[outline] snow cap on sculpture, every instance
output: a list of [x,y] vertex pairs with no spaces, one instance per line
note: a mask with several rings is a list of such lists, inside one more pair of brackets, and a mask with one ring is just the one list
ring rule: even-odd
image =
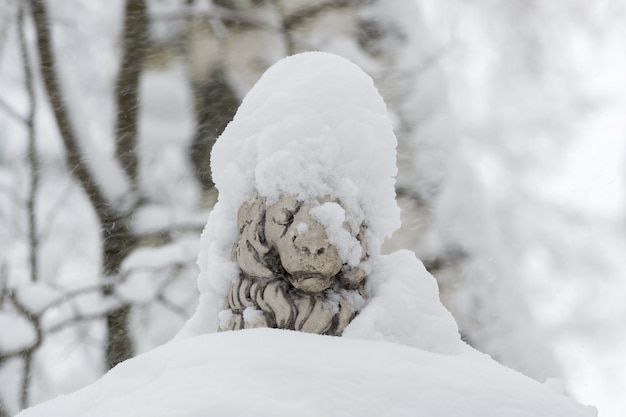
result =
[[[287,228],[258,236],[244,229],[251,224],[264,224],[266,213],[279,213],[269,219],[281,226],[281,213],[304,215],[289,231],[294,242],[298,236],[321,224],[332,247],[316,251],[330,259],[335,248],[339,258],[339,276],[344,285],[331,295],[331,309],[340,310],[353,317],[365,301],[359,296],[364,291],[356,285],[364,278],[348,270],[353,267],[366,272],[378,256],[381,244],[400,224],[394,189],[396,141],[384,102],[369,76],[346,59],[328,53],[310,52],[286,58],[269,69],[247,95],[234,118],[214,145],[211,160],[213,179],[219,191],[219,201],[212,212],[202,238],[202,249],[199,260],[201,272],[199,283],[201,297],[198,311],[188,324],[186,332],[201,333],[214,330],[219,324],[206,317],[215,316],[227,299],[227,308],[220,313],[220,328],[244,328],[235,320],[257,322],[272,327],[293,328],[320,333],[340,334],[341,330],[320,330],[321,323],[303,323],[301,317],[278,314],[264,318],[257,305],[249,305],[256,292],[282,292],[273,287],[257,288],[254,283],[269,276],[267,265],[255,266],[252,261],[281,246],[280,237],[288,232]],[[304,265],[290,280],[291,285],[311,296],[300,302],[314,312],[319,293],[334,285],[326,278],[312,278],[305,272],[313,267],[305,260],[281,256],[282,265],[290,274],[289,259]],[[273,235],[277,238],[266,244],[264,239]],[[252,276],[252,281],[241,280],[241,275]],[[232,310],[240,311],[236,320],[231,316]],[[348,316],[333,320],[347,322]],[[338,272],[332,267],[331,275]],[[304,204],[304,214],[299,211]]]
[[286,58],[271,67],[247,95],[234,118],[215,145],[211,160],[214,180],[220,194],[220,200],[227,199],[239,206],[256,193],[273,201],[285,193],[304,201],[322,196],[341,199],[354,216],[366,216],[372,234],[381,239],[390,236],[399,226],[399,210],[395,201],[394,178],[396,174],[396,141],[383,99],[374,86],[372,79],[353,63],[335,55],[318,52],[309,52]]

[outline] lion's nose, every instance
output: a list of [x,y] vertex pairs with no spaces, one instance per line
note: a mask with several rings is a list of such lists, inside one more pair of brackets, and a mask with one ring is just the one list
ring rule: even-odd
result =
[[319,256],[325,254],[328,250],[330,246],[325,237],[317,235],[311,234],[306,234],[302,235],[295,236],[294,243],[297,249],[302,253],[307,256]]
[[321,225],[318,226],[312,223],[307,231],[293,236],[288,242],[284,240],[280,242],[283,250],[279,250],[282,265],[289,274],[310,275],[319,276],[312,281],[321,280],[328,286],[327,280],[331,277],[335,276],[341,269],[343,263],[336,248],[328,242],[325,231]]

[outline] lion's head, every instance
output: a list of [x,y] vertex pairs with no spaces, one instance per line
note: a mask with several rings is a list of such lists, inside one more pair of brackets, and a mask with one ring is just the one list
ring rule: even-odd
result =
[[[311,212],[311,204],[304,203],[291,196],[284,195],[272,204],[267,204],[265,198],[258,197],[243,204],[238,214],[239,239],[235,245],[233,256],[240,268],[241,274],[231,286],[220,321],[222,330],[255,327],[276,327],[325,334],[339,334],[357,313],[363,302],[363,289],[366,273],[361,267],[351,267],[343,260],[337,247],[330,243],[326,227],[314,218]],[[364,224],[355,234],[346,223],[343,228],[361,243],[361,261],[367,260],[367,252],[363,238]],[[327,199],[316,203],[331,201]]]

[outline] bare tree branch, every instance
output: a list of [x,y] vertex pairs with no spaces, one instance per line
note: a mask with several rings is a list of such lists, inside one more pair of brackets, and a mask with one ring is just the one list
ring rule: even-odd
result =
[[138,242],[161,242],[165,244],[172,242],[175,238],[177,236],[184,234],[192,234],[199,235],[202,231],[205,224],[197,224],[189,223],[187,224],[175,224],[168,227],[141,234],[136,236]]
[[95,293],[101,294],[103,288],[105,284],[98,284],[100,285],[95,285],[78,289],[73,291],[64,293],[57,299],[51,302],[45,306],[40,310],[40,314],[42,314],[50,309],[57,307],[63,304],[71,302],[75,298],[84,295]]
[[166,13],[153,14],[152,19],[157,21],[178,20],[185,20],[198,21],[203,20],[218,21],[227,26],[237,26],[240,28],[266,28],[270,29],[265,21],[256,17],[254,14],[244,10],[231,9],[214,5],[210,12],[199,12],[192,9],[180,11],[170,11]]
[[16,349],[8,352],[4,352],[0,354],[0,364],[7,359],[12,357],[21,356],[34,351],[41,345],[43,338],[41,327],[39,322],[40,316],[28,310],[21,302],[18,298],[15,292],[9,291],[8,297],[15,309],[17,313],[31,323],[36,333],[35,342],[29,346]]
[[436,277],[440,271],[446,268],[457,266],[468,259],[469,255],[462,247],[452,247],[434,257],[424,258],[423,263],[426,269]]
[[8,294],[9,289],[8,288],[8,275],[6,261],[3,259],[0,263],[0,311],[4,306],[4,302]]
[[164,306],[168,310],[184,319],[188,318],[188,312],[183,308],[175,304],[166,298],[164,294],[159,294],[157,297],[157,302]]
[[[25,85],[28,99],[29,110],[25,120],[28,132],[28,157],[30,172],[30,184],[27,202],[28,224],[28,234],[30,254],[29,254],[31,273],[31,281],[35,283],[38,279],[38,246],[36,210],[36,202],[39,179],[39,160],[37,155],[35,117],[37,111],[33,74],[27,46],[24,25],[24,11],[25,5],[20,3],[18,11],[18,17],[17,21],[19,42],[23,68]],[[30,357],[25,367],[30,367]]]
[[33,344],[27,347],[22,348],[13,352],[0,354],[0,363],[11,357],[19,356],[23,358],[24,363],[24,367],[22,375],[20,399],[20,404],[21,408],[26,408],[29,404],[29,397],[31,376],[31,371],[33,356],[43,342],[43,334],[40,323],[40,316],[29,311],[18,299],[15,293],[11,293],[9,297],[15,308],[18,313],[31,323],[35,332],[35,340]]
[[79,315],[63,321],[55,325],[49,327],[45,330],[49,333],[55,333],[65,329],[74,325],[99,320],[105,320],[109,315],[111,311],[107,310],[107,311],[84,315]]
[[299,10],[293,14],[284,18],[283,26],[286,31],[291,31],[296,26],[303,25],[308,20],[316,18],[319,15],[329,10],[345,8],[359,4],[359,1],[349,0],[333,0],[324,2],[307,6]]
[[23,364],[22,379],[20,401],[20,406],[23,410],[29,406],[29,400],[30,384],[32,377],[32,367],[33,355],[34,351],[27,351],[22,355],[24,366]]
[[66,151],[66,159],[68,167],[86,193],[101,220],[101,222],[105,213],[109,218],[113,209],[107,201],[89,169],[80,151],[78,139],[73,128],[59,84],[58,77],[51,39],[47,7],[44,0],[30,0],[31,11],[36,31],[40,70],[43,80],[45,89],[53,111]]

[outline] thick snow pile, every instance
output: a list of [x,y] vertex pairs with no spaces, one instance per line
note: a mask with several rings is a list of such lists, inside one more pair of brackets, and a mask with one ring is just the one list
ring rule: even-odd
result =
[[422,415],[432,417],[467,416],[496,417],[592,417],[596,412],[590,407],[583,407],[553,390],[498,364],[485,355],[472,351],[457,355],[441,355],[386,342],[357,340],[271,329],[254,329],[201,336],[175,341],[119,365],[97,382],[69,396],[63,396],[20,413],[17,417],[39,417],[60,416],[69,417],[180,416],[309,416],[313,417],[342,415],[365,417]]
[[442,305],[439,300],[437,283],[411,251],[398,251],[390,255],[381,256],[374,271],[368,278],[369,291],[372,297],[356,318],[348,326],[343,333],[343,337],[384,340],[439,353],[449,354],[462,352],[471,349],[460,340],[456,323],[451,315]]
[[238,237],[236,213],[242,203],[257,195],[273,200],[284,194],[294,195],[313,206],[309,213],[325,227],[331,243],[335,244],[345,263],[354,266],[361,261],[361,245],[342,225],[347,222],[354,231],[364,222],[368,227],[366,238],[370,256],[363,268],[369,271],[367,290],[370,300],[344,332],[345,337],[382,339],[441,353],[459,352],[467,348],[460,340],[455,320],[441,305],[435,280],[411,252],[401,252],[388,256],[379,256],[380,245],[399,225],[399,211],[395,200],[396,142],[383,100],[374,86],[372,79],[355,65],[343,58],[331,54],[315,52],[297,55],[284,59],[268,70],[244,100],[235,117],[218,140],[212,152],[213,178],[219,190],[219,201],[211,213],[201,240],[199,289],[201,294],[198,309],[182,331],[180,337],[211,333],[217,330],[221,306],[233,279],[239,274],[239,268],[232,258],[232,248]]
[[268,70],[245,98],[236,115],[215,145],[211,158],[213,178],[220,193],[220,202],[233,204],[236,208],[256,194],[276,200],[281,194],[295,195],[303,202],[325,196],[340,199],[349,212],[348,221],[361,221],[365,217],[373,234],[381,239],[389,236],[399,225],[399,210],[395,202],[394,177],[397,171],[395,160],[396,139],[393,133],[384,101],[374,86],[372,79],[352,63],[335,55],[316,52],[296,55],[281,61]]
[[[293,195],[313,206],[312,214],[326,226],[330,241],[336,243],[345,263],[355,266],[360,260],[360,245],[353,236],[344,236],[345,229],[337,226],[345,222],[355,231],[364,222],[368,227],[366,237],[371,257],[364,269],[375,272],[380,244],[400,226],[399,209],[395,201],[396,141],[383,99],[374,86],[372,79],[355,65],[343,58],[328,53],[310,52],[283,59],[268,70],[245,98],[236,115],[215,144],[211,159],[213,179],[219,191],[219,201],[212,212],[202,237],[199,286],[201,296],[198,310],[181,335],[202,334],[216,330],[219,309],[230,285],[239,272],[237,266],[231,259],[232,248],[238,236],[236,217],[240,204],[256,196],[264,196],[271,202],[283,194]],[[341,201],[341,205],[328,203],[328,199]]]

